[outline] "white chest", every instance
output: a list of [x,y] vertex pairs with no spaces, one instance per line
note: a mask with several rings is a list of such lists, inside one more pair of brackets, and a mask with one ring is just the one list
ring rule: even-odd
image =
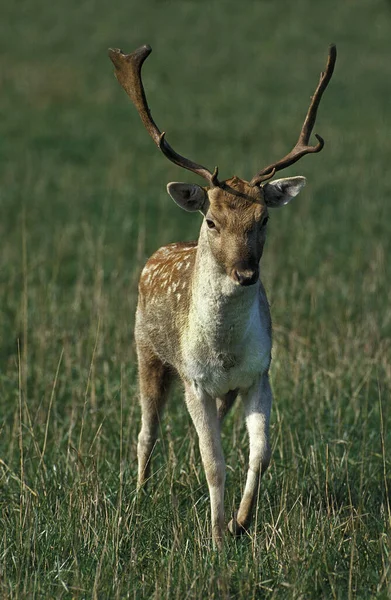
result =
[[183,375],[197,387],[214,397],[219,397],[234,389],[244,390],[249,388],[259,376],[269,368],[271,353],[271,341],[268,311],[263,309],[260,301],[258,285],[255,289],[238,290],[232,297],[218,296],[207,290],[200,294],[190,310],[188,325],[183,335]]

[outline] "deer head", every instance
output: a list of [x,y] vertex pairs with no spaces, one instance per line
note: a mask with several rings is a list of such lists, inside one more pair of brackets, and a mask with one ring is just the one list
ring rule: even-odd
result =
[[194,184],[170,183],[167,188],[169,193],[178,205],[189,211],[200,211],[204,216],[200,237],[206,240],[209,248],[219,266],[234,282],[244,286],[255,284],[259,277],[259,263],[262,255],[266,233],[266,225],[269,218],[268,207],[282,206],[298,194],[305,181],[304,177],[294,177],[254,186],[236,177],[220,183],[217,187],[204,188]]
[[237,177],[219,182],[217,167],[212,171],[178,154],[168,143],[165,138],[165,133],[160,131],[153,119],[147,103],[141,76],[142,65],[151,52],[151,47],[146,45],[127,55],[117,49],[109,50],[109,55],[115,67],[115,73],[119,82],[133,102],[148,132],[156,144],[166,157],[174,163],[199,175],[208,181],[208,187],[202,187],[195,184],[177,183],[170,183],[167,188],[169,194],[180,207],[188,211],[200,211],[204,216],[200,238],[208,244],[211,252],[220,268],[236,283],[242,286],[247,286],[257,283],[259,276],[259,263],[264,247],[268,209],[285,205],[297,195],[306,182],[305,177],[293,177],[269,181],[276,172],[293,164],[306,154],[320,152],[324,145],[324,140],[316,133],[318,143],[314,146],[308,145],[315,122],[318,108],[322,95],[332,76],[336,59],[336,49],[334,45],[330,46],[326,70],[321,74],[319,83],[312,98],[296,145],[286,156],[262,169],[248,182]]

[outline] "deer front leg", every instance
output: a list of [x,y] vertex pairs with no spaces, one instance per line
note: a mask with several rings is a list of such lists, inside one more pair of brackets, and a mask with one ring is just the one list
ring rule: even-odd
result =
[[249,437],[249,465],[245,488],[236,517],[231,520],[228,526],[230,532],[235,535],[239,535],[247,530],[251,520],[252,512],[257,496],[258,489],[260,478],[267,468],[270,461],[269,423],[272,400],[272,394],[268,374],[264,374],[254,387],[250,388],[246,393],[241,393],[244,406],[246,421]]
[[224,516],[225,463],[221,445],[219,421],[215,399],[193,385],[186,385],[186,401],[189,412],[198,434],[200,451],[209,490],[211,509],[212,535],[214,545],[219,549],[223,547]]

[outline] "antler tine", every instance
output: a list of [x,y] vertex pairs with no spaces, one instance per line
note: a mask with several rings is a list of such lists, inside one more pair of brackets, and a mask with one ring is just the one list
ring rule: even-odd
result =
[[153,49],[148,45],[144,45],[133,52],[129,54],[124,54],[120,49],[109,49],[109,56],[115,67],[115,74],[117,79],[132,101],[138,112],[145,127],[155,143],[167,158],[179,166],[187,169],[199,175],[204,178],[214,187],[218,186],[219,182],[217,177],[218,171],[217,166],[213,173],[206,168],[178,154],[168,143],[165,139],[165,132],[160,131],[153,119],[147,102],[141,76],[142,65]]
[[256,174],[251,181],[250,184],[254,186],[272,177],[275,172],[283,169],[293,164],[303,156],[310,153],[316,153],[322,150],[324,143],[323,139],[319,134],[314,134],[319,143],[314,146],[308,145],[311,134],[316,120],[317,112],[322,96],[333,74],[337,54],[336,49],[336,45],[330,45],[327,63],[325,72],[321,73],[319,83],[312,98],[304,123],[297,142],[292,151],[279,161],[269,165]]

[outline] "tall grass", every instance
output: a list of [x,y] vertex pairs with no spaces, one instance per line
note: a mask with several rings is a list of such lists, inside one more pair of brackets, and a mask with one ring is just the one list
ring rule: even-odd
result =
[[[390,548],[390,394],[391,386],[390,207],[391,177],[388,152],[391,127],[390,4],[382,0],[315,4],[307,0],[271,2],[162,2],[138,3],[68,2],[64,7],[42,0],[4,5],[0,41],[2,92],[0,98],[1,303],[0,308],[0,592],[3,598],[386,598],[391,595]],[[272,463],[261,485],[255,523],[248,537],[228,540],[221,557],[212,552],[207,490],[196,439],[179,387],[171,397],[154,457],[154,473],[148,494],[136,496],[136,440],[139,424],[136,371],[132,337],[139,271],[149,254],[162,244],[196,237],[200,219],[180,212],[165,194],[166,181],[190,178],[159,155],[113,76],[105,48],[116,45],[128,51],[147,41],[154,50],[145,67],[145,81],[153,114],[175,149],[212,168],[219,163],[221,176],[251,177],[260,167],[286,153],[295,141],[330,42],[337,42],[339,55],[335,74],[322,102],[316,129],[327,141],[322,154],[305,158],[285,173],[306,175],[309,184],[298,200],[272,215],[262,269],[274,320]],[[226,515],[237,507],[244,481],[248,451],[240,404],[228,418],[222,434],[227,466]]]

